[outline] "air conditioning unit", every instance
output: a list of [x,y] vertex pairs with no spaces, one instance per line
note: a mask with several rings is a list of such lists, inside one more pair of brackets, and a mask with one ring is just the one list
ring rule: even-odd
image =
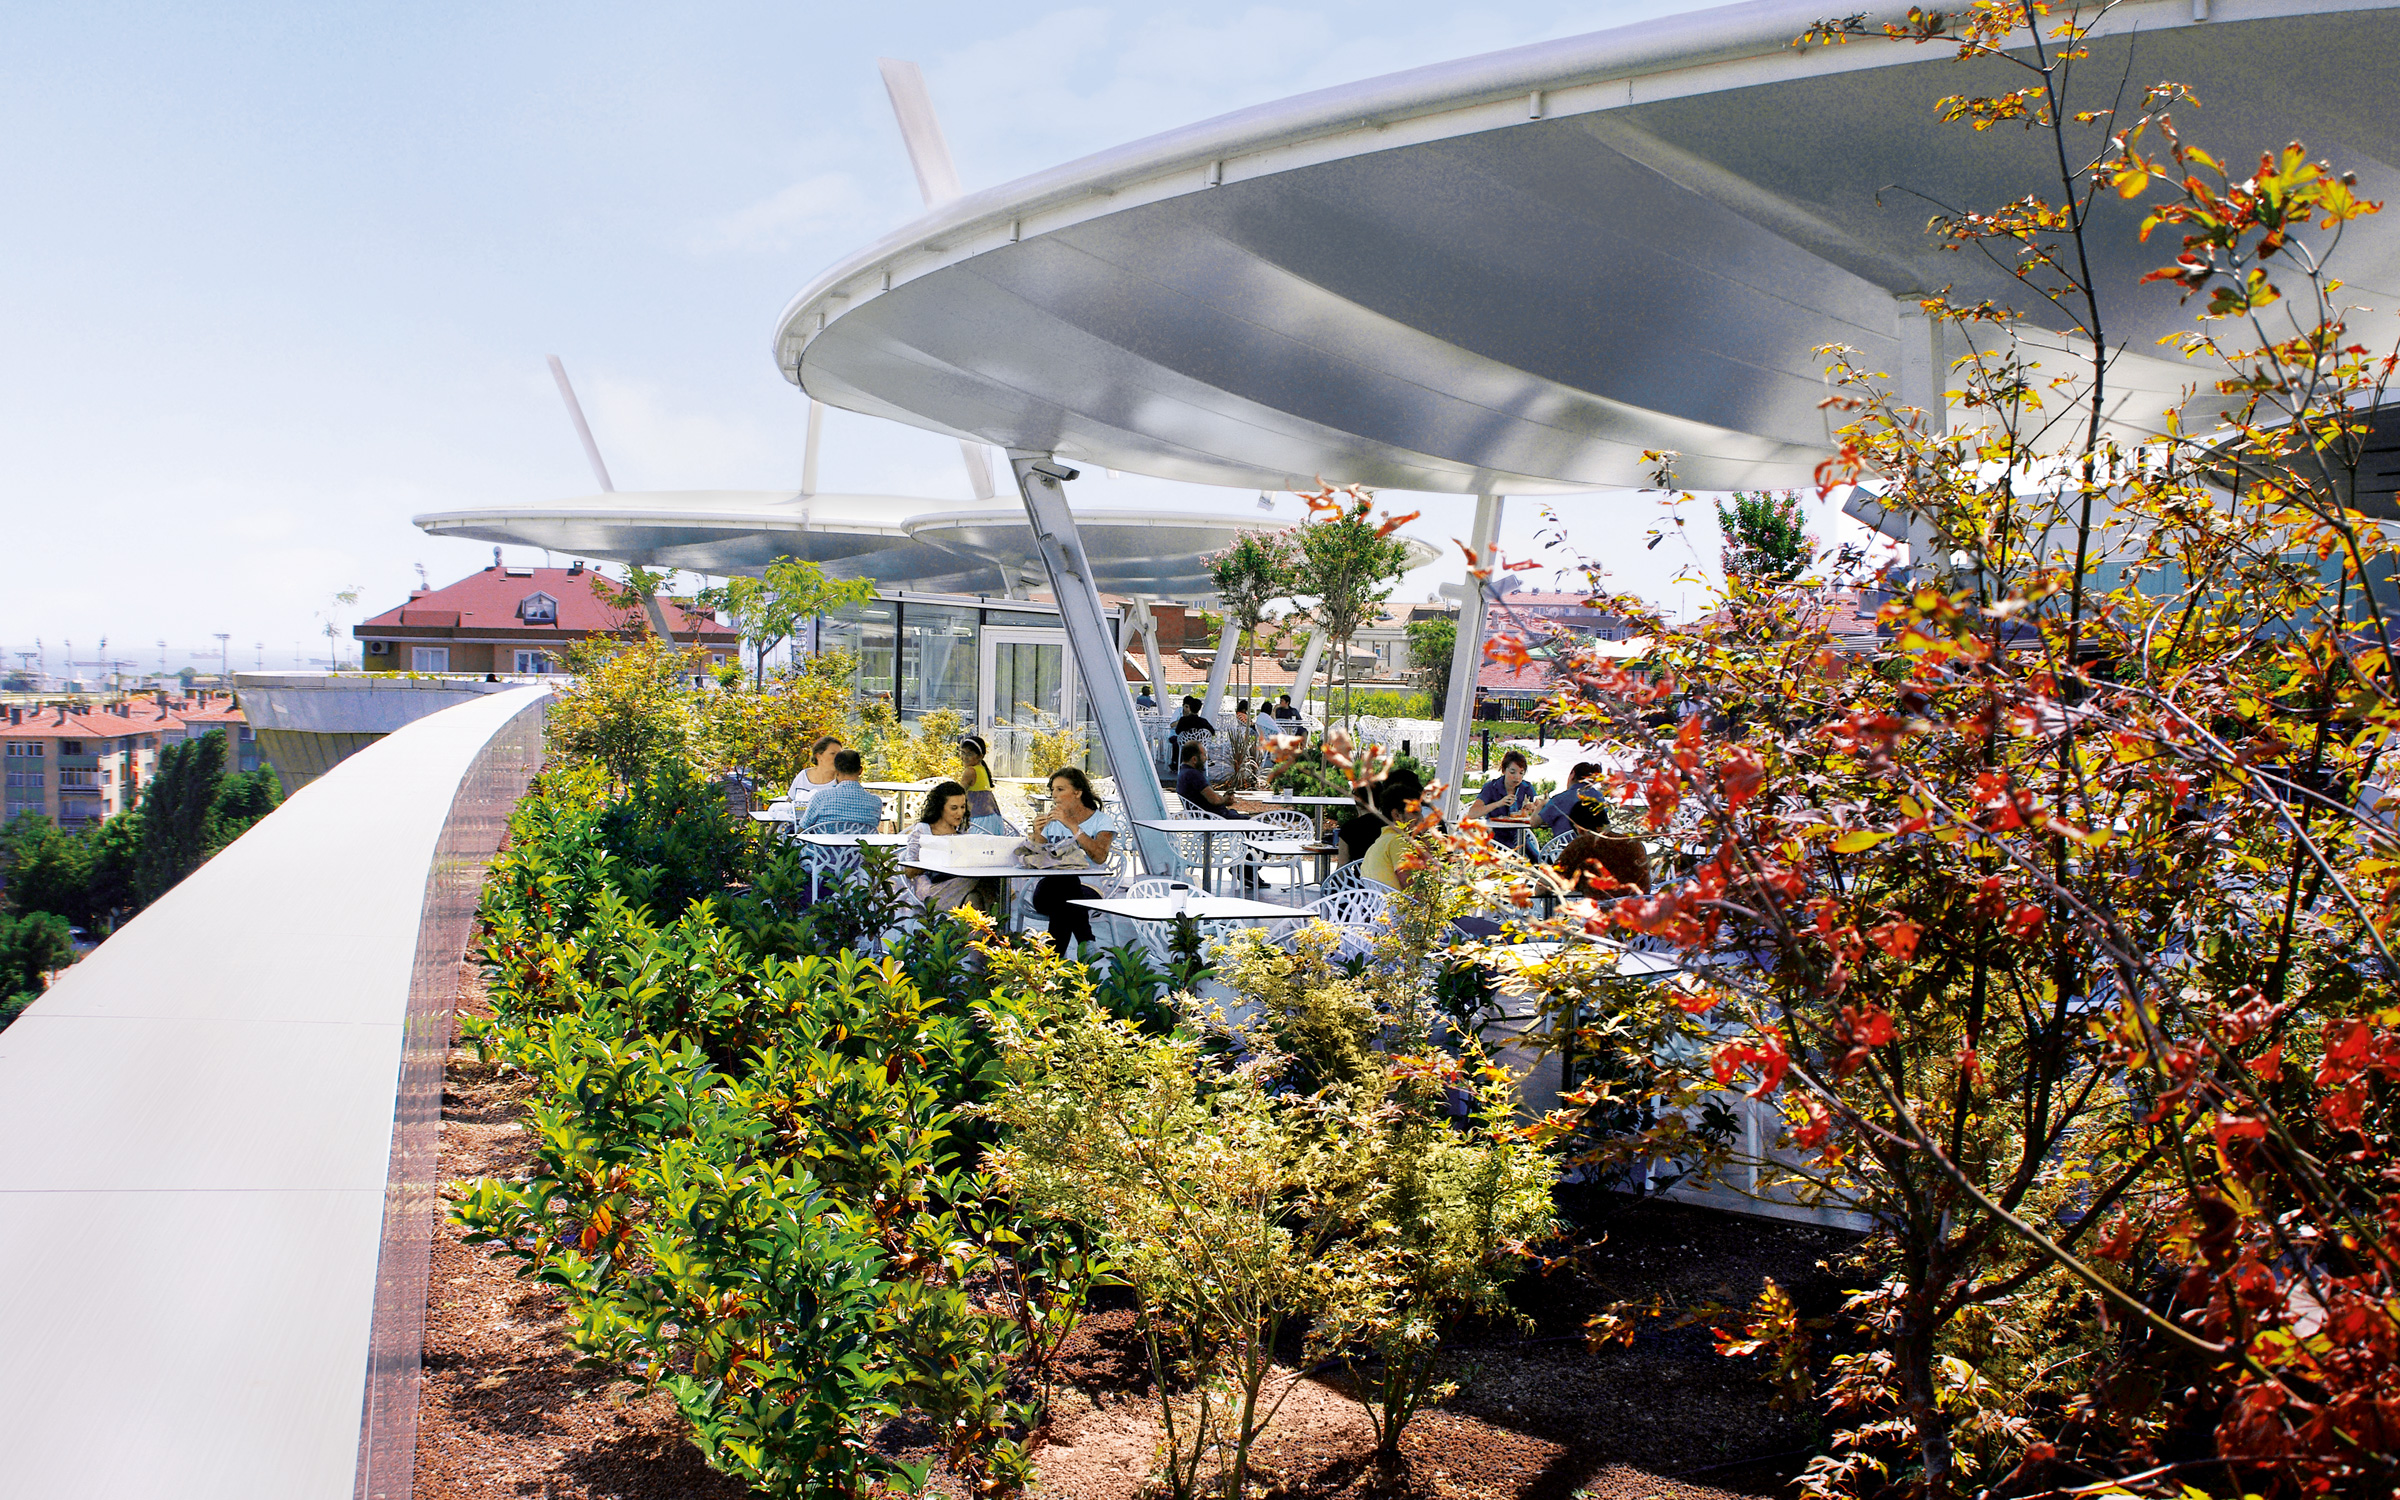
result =
[[389,655],[391,648],[391,643],[387,641],[371,641],[367,643],[366,650],[369,655]]

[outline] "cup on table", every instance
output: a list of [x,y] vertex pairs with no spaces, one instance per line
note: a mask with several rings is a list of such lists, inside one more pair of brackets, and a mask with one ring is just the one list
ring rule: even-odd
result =
[[1180,918],[1186,915],[1192,887],[1188,882],[1177,881],[1169,883],[1168,894],[1173,916]]

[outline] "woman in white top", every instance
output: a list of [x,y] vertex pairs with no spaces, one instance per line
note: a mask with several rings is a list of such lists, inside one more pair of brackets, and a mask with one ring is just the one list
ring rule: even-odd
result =
[[835,753],[845,747],[837,736],[825,735],[816,740],[811,748],[809,765],[792,779],[787,795],[795,822],[804,814],[809,800],[819,791],[832,784],[835,778],[833,759]]
[[[913,863],[922,857],[922,840],[928,835],[948,837],[968,831],[968,791],[956,781],[944,781],[926,793],[920,820],[910,826],[901,863]],[[921,904],[937,912],[949,912],[970,900],[980,882],[964,878],[940,878],[919,872],[909,884],[909,892]]]
[[[1052,815],[1040,831],[1054,851],[1078,848],[1097,865],[1106,865],[1119,825],[1102,807],[1084,770],[1067,766],[1051,776]],[[1095,942],[1089,909],[1069,904],[1077,900],[1096,898],[1100,894],[1072,874],[1048,877],[1038,882],[1031,901],[1035,912],[1048,919],[1051,941],[1063,954],[1068,939],[1080,939],[1087,949]]]

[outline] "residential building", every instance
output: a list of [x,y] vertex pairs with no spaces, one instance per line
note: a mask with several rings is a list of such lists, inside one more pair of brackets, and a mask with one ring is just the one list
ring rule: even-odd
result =
[[5,771],[0,818],[38,811],[63,827],[82,827],[132,808],[155,771],[163,749],[217,729],[226,732],[226,773],[256,770],[260,763],[256,740],[228,694],[203,694],[180,700],[161,693],[73,710],[63,705],[10,706],[0,727],[0,767]]
[[[544,674],[560,670],[565,646],[594,637],[631,637],[648,627],[627,628],[620,612],[601,601],[592,588],[594,575],[580,562],[564,569],[505,566],[497,563],[440,589],[413,589],[408,600],[353,627],[367,671],[511,676]],[[710,615],[662,599],[665,619],[679,642],[698,642],[718,665],[739,659],[739,634]]]
[[7,723],[0,726],[0,766],[6,767],[0,808],[8,818],[38,811],[63,827],[78,827],[101,821],[134,804],[147,771],[155,764],[156,736],[110,708],[80,714],[53,706],[29,710],[12,706]]

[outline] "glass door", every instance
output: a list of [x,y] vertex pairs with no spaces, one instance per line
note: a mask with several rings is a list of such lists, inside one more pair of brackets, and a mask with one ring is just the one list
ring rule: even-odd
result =
[[979,717],[991,749],[992,769],[1001,776],[1043,776],[1056,766],[1031,767],[1028,758],[1036,735],[1053,736],[1076,721],[1077,701],[1063,630],[986,626],[982,632]]

